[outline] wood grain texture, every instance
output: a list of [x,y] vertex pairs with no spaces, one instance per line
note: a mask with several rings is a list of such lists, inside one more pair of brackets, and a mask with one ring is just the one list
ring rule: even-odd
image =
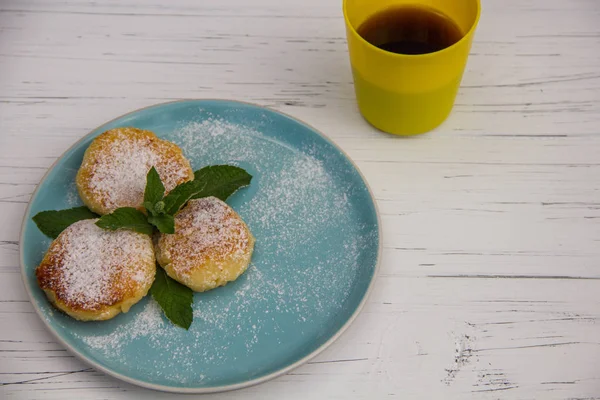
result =
[[446,399],[600,399],[600,23],[600,3],[596,0],[483,0],[483,13],[454,113],[435,133],[404,140],[377,132],[362,120],[356,108],[348,59],[340,1],[242,0],[117,1],[1,0],[0,5],[0,359],[0,399],[165,399],[173,397],[127,385],[85,366],[55,342],[31,308],[20,280],[18,253],[20,222],[30,195],[48,167],[72,143],[103,122],[134,109],[159,102],[183,98],[229,98],[259,103],[294,115],[326,133],[355,160],[371,184],[382,213],[384,249],[382,269],[367,307],[344,336],[315,360],[285,376],[254,388],[207,397],[213,399],[360,399],[367,398]]

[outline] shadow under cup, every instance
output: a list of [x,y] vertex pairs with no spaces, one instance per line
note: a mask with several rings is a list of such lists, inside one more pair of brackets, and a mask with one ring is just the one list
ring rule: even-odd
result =
[[[411,135],[423,133],[434,129],[446,119],[452,109],[468,57],[474,32],[478,22],[480,13],[480,0],[344,0],[344,11],[349,51],[358,106],[365,119],[375,127],[385,132],[402,135]],[[430,7],[442,13],[454,21],[463,34],[462,38],[454,44],[437,52],[415,55],[398,54],[383,50],[369,43],[357,33],[360,26],[373,15],[384,10],[406,5],[413,5]]]

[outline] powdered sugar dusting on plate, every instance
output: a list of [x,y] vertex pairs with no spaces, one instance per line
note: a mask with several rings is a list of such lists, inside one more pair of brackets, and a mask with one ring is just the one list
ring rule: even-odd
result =
[[167,324],[162,317],[162,311],[159,306],[155,301],[152,300],[147,302],[143,309],[135,314],[134,318],[126,324],[118,325],[116,329],[109,334],[93,336],[82,336],[82,340],[93,349],[115,356],[119,355],[123,346],[125,346],[139,337],[143,337],[147,340],[156,340],[164,334]]
[[75,207],[83,205],[83,203],[77,192],[76,184],[75,180],[71,180],[66,189],[66,202],[69,207]]

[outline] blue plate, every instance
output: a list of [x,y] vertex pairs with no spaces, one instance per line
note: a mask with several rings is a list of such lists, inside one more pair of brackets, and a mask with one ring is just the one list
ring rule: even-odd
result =
[[[333,342],[358,314],[372,285],[380,252],[380,236],[378,216],[372,194],[358,170],[336,145],[308,125],[275,111],[245,103],[216,100],[194,100],[161,104],[127,114],[96,129],[73,146],[51,168],[34,193],[24,219],[21,240],[21,262],[24,283],[36,310],[53,334],[71,351],[96,368],[125,381],[149,388],[177,392],[213,392],[245,387],[277,376],[307,361]],[[95,137],[106,130],[123,126],[133,126],[154,131],[160,137],[174,142],[182,148],[195,170],[210,164],[233,164],[245,168],[254,176],[251,186],[236,193],[228,202],[245,220],[256,238],[255,252],[249,270],[232,284],[204,293],[196,293],[194,299],[194,320],[189,331],[174,326],[165,319],[154,300],[148,296],[126,313],[104,322],[79,322],[53,309],[37,285],[35,271],[50,243],[30,219],[36,212],[82,205],[73,182],[86,148]]]

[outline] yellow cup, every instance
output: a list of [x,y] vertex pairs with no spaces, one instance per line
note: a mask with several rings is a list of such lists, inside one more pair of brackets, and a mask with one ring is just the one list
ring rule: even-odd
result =
[[[446,119],[452,109],[468,57],[474,32],[478,22],[481,8],[479,0],[344,0],[343,6],[346,25],[348,45],[358,106],[365,119],[378,129],[390,133],[402,135],[413,135],[430,131]],[[455,22],[463,33],[463,38],[451,46],[436,52],[417,55],[408,55],[392,53],[381,49],[364,40],[356,31],[371,16],[388,8],[395,8],[403,5],[426,6],[443,13]]]

